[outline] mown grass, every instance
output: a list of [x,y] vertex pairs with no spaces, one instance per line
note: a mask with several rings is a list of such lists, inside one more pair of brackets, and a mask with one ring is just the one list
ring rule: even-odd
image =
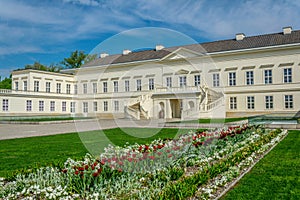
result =
[[189,130],[169,129],[135,128],[118,128],[114,129],[110,129],[102,131],[93,131],[81,133],[75,133],[47,136],[6,140],[0,141],[0,177],[9,177],[16,173],[30,170],[38,167],[52,165],[62,165],[69,157],[73,159],[81,159],[86,153],[90,152],[91,145],[95,149],[99,150],[105,146],[107,146],[107,141],[109,141],[116,145],[123,146],[127,143],[131,144],[138,143],[144,144],[150,142],[155,139],[173,138],[178,134],[187,133]]
[[254,167],[250,172],[241,179],[237,185],[222,198],[223,200],[236,199],[246,200],[251,199],[300,199],[300,131],[289,131],[288,136],[280,143],[267,155],[260,161]]
[[173,122],[171,123],[201,123],[199,124],[203,123],[207,124],[212,123],[227,123],[239,121],[249,119],[246,117],[242,117],[240,118],[215,118],[211,119],[209,118],[194,120],[181,121]]

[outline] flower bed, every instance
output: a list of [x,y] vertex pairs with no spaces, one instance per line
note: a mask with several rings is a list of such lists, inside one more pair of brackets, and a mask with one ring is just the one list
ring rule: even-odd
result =
[[83,161],[67,160],[63,169],[49,167],[40,169],[33,173],[25,175],[17,175],[14,181],[7,182],[0,178],[0,198],[7,199],[122,199],[181,199],[194,196],[205,199],[215,197],[214,193],[221,187],[239,175],[243,169],[250,165],[257,156],[263,153],[285,136],[288,131],[274,130],[267,130],[262,127],[243,125],[220,130],[202,132],[188,133],[175,140],[156,140],[149,144],[142,145],[138,144],[122,147],[109,146],[97,159],[87,154]]

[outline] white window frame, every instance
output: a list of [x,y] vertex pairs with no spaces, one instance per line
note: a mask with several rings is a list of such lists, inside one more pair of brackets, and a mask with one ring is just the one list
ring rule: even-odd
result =
[[51,112],[55,112],[55,101],[50,101],[50,110]]
[[61,83],[56,83],[56,93],[61,93]]
[[292,83],[292,68],[284,68],[283,71],[283,82],[286,83]]
[[28,90],[28,82],[27,81],[23,81],[23,90],[26,91]]
[[119,86],[118,81],[113,81],[114,92],[118,92],[119,90]]
[[41,100],[39,102],[39,111],[42,112],[44,111],[44,102],[45,101]]
[[236,110],[237,108],[237,97],[230,97],[229,100],[229,106],[230,110]]
[[166,77],[166,87],[171,88],[172,88],[172,77]]
[[294,103],[293,96],[294,95],[284,95],[284,101],[285,109],[293,109],[294,108],[294,104],[293,101]]
[[83,94],[87,94],[87,83],[83,83]]
[[220,87],[220,74],[218,73],[213,73],[212,75],[213,83],[213,87]]
[[119,101],[114,101],[114,111],[117,112],[119,111]]
[[74,86],[74,94],[78,94],[78,85],[76,83]]
[[26,100],[26,111],[32,111],[32,100]]
[[245,72],[246,80],[246,85],[254,85],[254,71],[247,71]]
[[267,84],[272,84],[273,83],[272,70],[273,69],[268,69],[264,70],[264,83]]
[[9,111],[9,100],[7,99],[3,99],[2,102],[2,111],[7,112],[5,111]]
[[185,76],[179,76],[179,87],[182,87],[180,88],[185,87],[187,86],[187,77]]
[[125,80],[124,84],[125,86],[125,92],[129,92],[130,90],[130,84],[129,80]]
[[71,93],[71,84],[66,84],[66,93],[69,94]]
[[107,82],[103,82],[103,93],[107,93],[108,91],[108,83]]
[[70,111],[71,113],[75,113],[76,109],[75,111],[76,102],[70,102]]
[[88,102],[83,102],[83,113],[88,113]]
[[142,90],[142,86],[141,79],[137,79],[136,82],[136,87],[137,91],[141,91]]
[[93,83],[92,84],[93,90],[93,94],[97,94],[98,90],[97,88],[98,86],[96,82],[95,82]]
[[154,90],[154,78],[150,78],[149,81],[149,90]]
[[35,79],[34,84],[34,92],[39,92],[39,81],[36,81]]
[[93,103],[93,111],[96,112],[98,111],[98,103],[99,102],[95,101]]
[[236,72],[229,72],[228,75],[228,85],[231,86],[236,86]]
[[106,112],[108,111],[108,101],[104,101],[103,104],[103,111]]
[[200,86],[201,84],[201,76],[199,75],[194,75],[194,86]]
[[265,96],[265,109],[269,109],[267,110],[272,109],[274,108],[274,99],[272,95],[269,95]]
[[15,91],[18,91],[19,89],[19,82],[17,80],[15,83]]
[[62,103],[62,112],[66,112],[67,107],[67,103],[68,102],[64,101]]
[[51,82],[46,82],[46,86],[45,91],[48,93],[52,92],[51,91]]
[[247,109],[251,110],[255,109],[255,96],[247,96]]

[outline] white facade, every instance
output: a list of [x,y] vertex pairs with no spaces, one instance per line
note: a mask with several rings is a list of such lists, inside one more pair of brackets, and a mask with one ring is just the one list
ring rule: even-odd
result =
[[[300,105],[300,39],[296,40],[300,32],[296,31],[287,32],[283,31],[282,33],[253,37],[238,34],[235,40],[219,41],[212,43],[206,43],[193,46],[189,45],[176,48],[165,48],[161,46],[155,50],[140,52],[131,52],[127,51],[123,54],[110,56],[106,54],[95,61],[75,70],[67,70],[62,73],[43,72],[34,70],[28,70],[14,71],[12,75],[12,90],[1,90],[0,97],[0,115],[51,115],[74,114],[86,116],[96,116],[100,118],[117,118],[130,117],[138,119],[145,118],[162,118],[166,119],[175,118],[187,119],[194,118],[207,118],[240,117],[272,113],[298,113]],[[279,41],[270,44],[266,42],[273,37]]]

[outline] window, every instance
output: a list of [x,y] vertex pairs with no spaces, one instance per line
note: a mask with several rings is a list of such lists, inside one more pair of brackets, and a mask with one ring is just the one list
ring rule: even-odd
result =
[[220,78],[218,73],[214,73],[216,74],[213,74],[213,87],[219,87],[220,85]]
[[284,71],[284,83],[291,83],[292,81],[292,68],[285,68]]
[[181,87],[185,87],[186,85],[186,76],[180,76],[179,79],[179,86]]
[[103,82],[103,92],[106,93],[108,92],[107,82]]
[[104,101],[103,104],[103,109],[104,111],[108,111],[108,101]]
[[125,91],[128,92],[130,91],[130,87],[129,82],[130,84],[129,80],[125,80]]
[[93,83],[92,85],[93,89],[93,94],[96,94],[97,92],[97,83]]
[[93,102],[93,108],[94,112],[97,112],[98,110],[98,106],[97,102]]
[[27,83],[27,81],[24,81],[23,84],[23,90],[26,91],[27,91],[27,86],[28,88]]
[[264,72],[264,76],[265,84],[272,84],[272,70],[265,70]]
[[83,113],[88,113],[88,102],[83,102]]
[[293,107],[293,95],[284,95],[284,101],[286,110],[287,109],[292,109]]
[[62,103],[62,112],[66,112],[66,106],[67,108],[66,103],[64,100]]
[[76,85],[78,84],[74,85],[74,94],[78,94],[78,85]]
[[114,101],[114,111],[119,111],[119,101]]
[[230,97],[230,109],[237,109],[237,97]]
[[118,81],[114,81],[113,83],[114,87],[114,92],[118,92]]
[[26,111],[32,111],[32,100],[27,100],[26,103]]
[[246,74],[246,85],[253,85],[254,83],[254,72],[252,71],[247,71]]
[[254,109],[255,107],[255,102],[254,104],[255,100],[254,96],[247,96],[247,108],[250,109]]
[[75,102],[70,102],[70,111],[71,113],[75,113]]
[[15,90],[18,91],[19,89],[19,82],[15,82]]
[[194,85],[196,86],[200,86],[201,82],[201,78],[200,75],[195,75],[194,78]]
[[265,96],[265,105],[266,109],[273,109],[273,96]]
[[57,83],[56,86],[56,93],[61,93],[61,83]]
[[154,90],[154,80],[155,79],[151,78],[149,80],[149,90]]
[[137,79],[139,80],[136,80],[137,91],[141,91],[142,88],[141,83],[141,79]]
[[71,85],[70,84],[66,84],[66,93],[69,94],[71,93]]
[[8,104],[8,99],[3,99],[2,102],[2,111],[8,111],[8,107],[9,109]]
[[40,112],[44,111],[44,101],[39,101],[39,111],[42,111]]
[[230,72],[229,75],[229,86],[235,86],[236,84],[236,72]]
[[34,92],[39,92],[39,81],[34,81]]
[[87,83],[84,83],[83,86],[83,94],[87,94]]
[[51,89],[50,90],[50,85],[51,83],[50,82],[46,82],[46,92],[49,93],[50,93]]
[[55,111],[55,101],[50,101],[50,111],[53,111],[51,112]]
[[166,86],[169,88],[173,87],[172,86],[172,77],[166,77]]

